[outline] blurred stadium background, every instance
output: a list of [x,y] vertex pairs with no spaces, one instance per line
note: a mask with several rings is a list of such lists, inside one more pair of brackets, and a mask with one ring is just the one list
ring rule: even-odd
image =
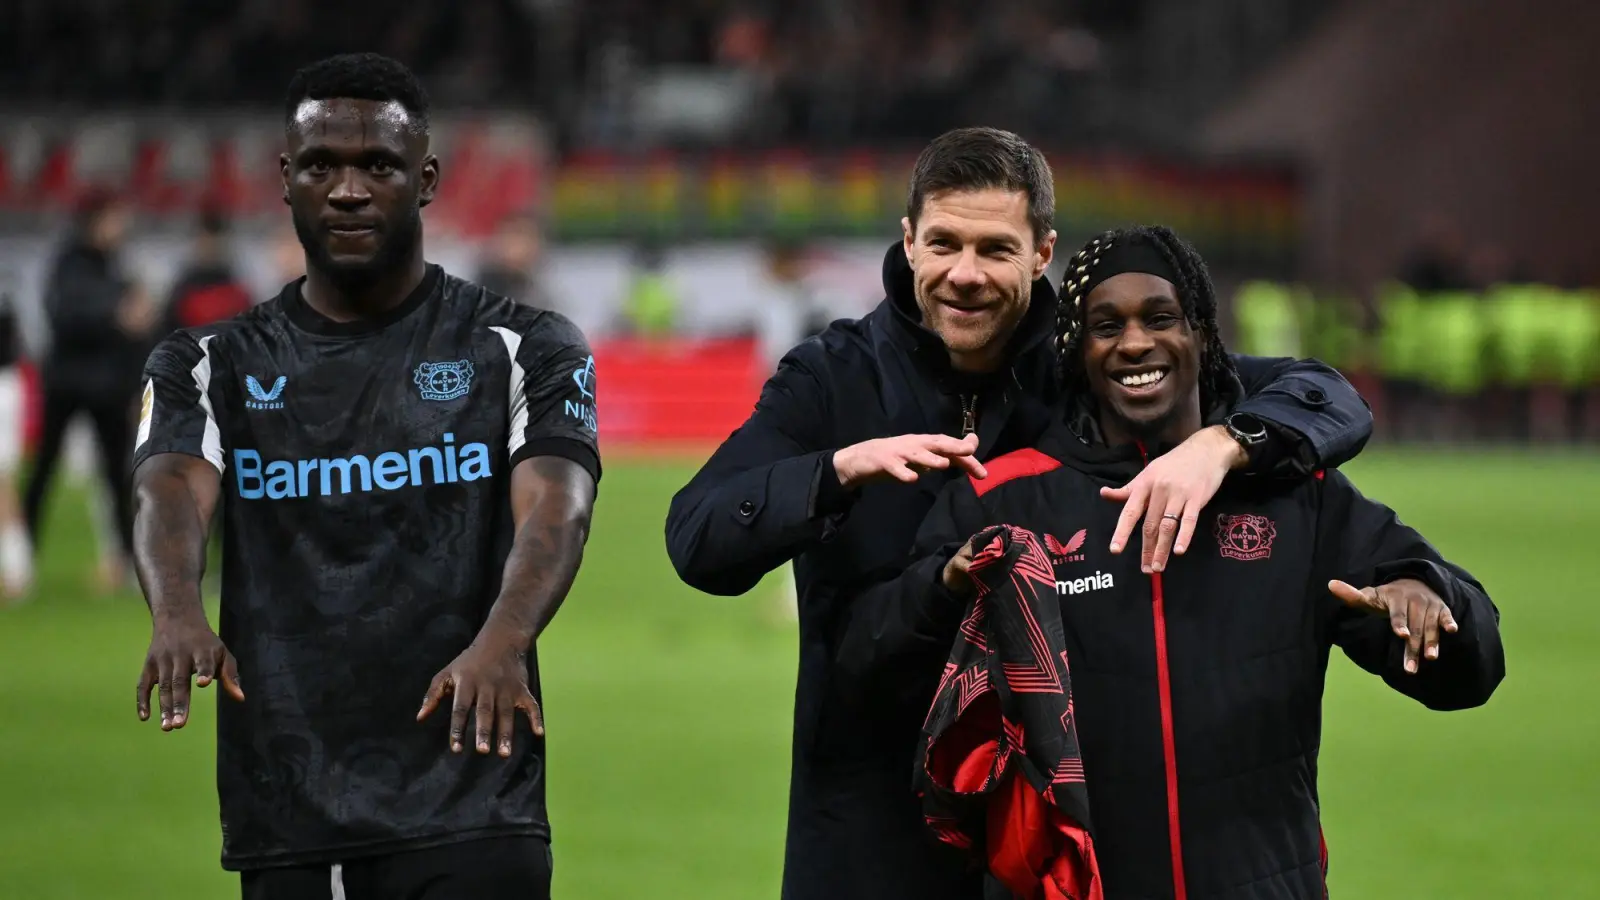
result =
[[[1230,345],[1246,353],[1317,356],[1347,372],[1378,414],[1377,438],[1350,472],[1486,582],[1504,612],[1510,676],[1488,709],[1440,717],[1392,695],[1340,659],[1329,677],[1322,782],[1336,896],[1600,898],[1590,838],[1600,823],[1600,730],[1592,705],[1600,621],[1581,559],[1600,522],[1600,121],[1589,114],[1600,75],[1600,8],[1588,0],[1008,0],[979,4],[940,0],[411,0],[403,5],[341,0],[9,0],[0,6],[0,288],[16,307],[31,360],[51,346],[42,303],[66,221],[86,195],[112,188],[135,213],[120,263],[156,307],[194,266],[201,220],[224,224],[221,259],[253,298],[270,297],[301,265],[277,184],[281,91],[298,65],[331,52],[378,49],[415,65],[433,95],[444,191],[425,215],[430,258],[572,316],[595,342],[607,473],[584,573],[543,642],[558,897],[774,897],[781,858],[795,643],[779,575],[746,599],[707,598],[677,584],[661,546],[665,504],[704,453],[742,420],[777,355],[823,321],[864,313],[879,299],[878,260],[897,234],[910,162],[923,142],[950,126],[985,123],[1016,130],[1051,154],[1063,248],[1121,222],[1166,222],[1200,245],[1227,297]],[[0,617],[0,896],[24,898],[236,897],[236,882],[219,870],[209,702],[177,736],[135,721],[130,695],[149,630],[143,605],[117,576],[86,429],[71,441],[71,485],[51,502],[33,597]],[[23,427],[36,440],[37,396]]]

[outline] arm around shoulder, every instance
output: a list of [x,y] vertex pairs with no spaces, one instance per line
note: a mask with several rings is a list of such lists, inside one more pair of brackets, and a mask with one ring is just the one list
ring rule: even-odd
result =
[[1247,397],[1235,411],[1255,416],[1272,426],[1276,446],[1259,468],[1280,474],[1309,475],[1313,470],[1336,467],[1356,457],[1371,437],[1373,425],[1371,410],[1353,386],[1335,369],[1313,359],[1267,358],[1234,355],[1234,361]]

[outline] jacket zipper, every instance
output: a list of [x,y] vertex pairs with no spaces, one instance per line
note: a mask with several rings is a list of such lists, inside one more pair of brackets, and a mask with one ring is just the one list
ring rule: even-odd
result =
[[977,399],[976,395],[961,395],[959,399],[962,409],[962,432],[960,436],[964,437],[975,432],[976,428],[976,405]]
[[[1169,844],[1173,877],[1174,900],[1186,900],[1186,888],[1182,855],[1178,780],[1170,671],[1168,655],[1166,617],[1162,573],[1152,573],[1153,619],[1165,772]],[[1144,446],[1141,442],[1138,446],[1142,464],[1148,466],[1148,456]]]

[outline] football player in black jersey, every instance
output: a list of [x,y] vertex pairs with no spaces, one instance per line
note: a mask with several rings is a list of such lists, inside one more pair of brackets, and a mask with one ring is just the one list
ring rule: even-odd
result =
[[[581,560],[599,476],[593,357],[580,330],[559,315],[513,302],[424,262],[421,214],[440,184],[440,164],[430,152],[427,97],[410,71],[384,56],[361,54],[330,58],[301,70],[289,86],[283,192],[305,254],[306,276],[237,319],[173,333],[148,358],[135,454],[136,558],[154,629],[136,698],[140,719],[150,717],[149,691],[157,686],[163,731],[188,721],[192,686],[220,681],[228,696],[218,703],[218,780],[225,868],[240,871],[245,898],[480,898],[549,896],[550,861],[536,641],[569,590]],[[223,522],[223,584],[218,631],[207,622],[199,592],[208,522],[219,509]]]

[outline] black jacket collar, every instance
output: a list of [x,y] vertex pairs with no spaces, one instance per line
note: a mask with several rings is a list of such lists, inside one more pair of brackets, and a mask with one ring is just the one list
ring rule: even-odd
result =
[[[897,242],[888,249],[882,267],[882,278],[887,303],[890,308],[890,328],[896,343],[908,351],[917,365],[935,377],[943,390],[979,389],[997,375],[975,376],[957,372],[950,364],[948,354],[941,339],[923,324],[920,310],[915,300],[913,272],[905,256],[903,244]],[[1033,282],[1029,308],[1012,339],[1007,355],[1008,367],[1024,356],[1042,350],[1048,353],[1055,323],[1056,293],[1048,278],[1042,277]]]

